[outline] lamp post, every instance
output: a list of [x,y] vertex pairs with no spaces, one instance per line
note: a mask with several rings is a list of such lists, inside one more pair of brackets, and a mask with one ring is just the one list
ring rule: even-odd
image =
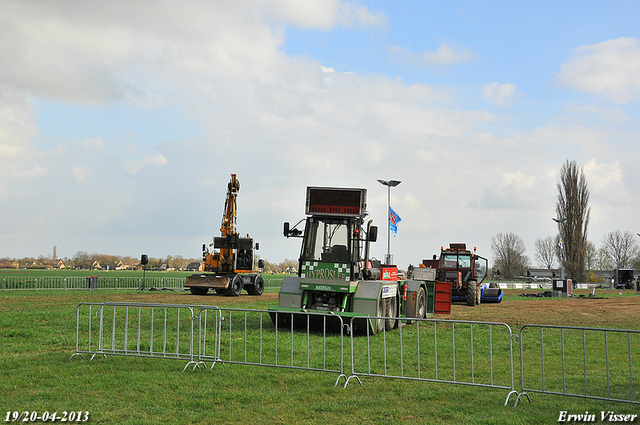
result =
[[559,244],[560,250],[559,267],[560,279],[564,280],[564,269],[563,262],[561,257],[565,254],[561,251],[564,249],[562,244],[563,244],[561,237],[561,231],[560,231],[562,224],[568,219],[565,217],[560,217],[560,216],[557,218],[552,218],[553,221],[557,223],[558,231]]
[[388,204],[387,215],[388,219],[387,234],[387,253],[385,257],[385,264],[391,264],[392,260],[390,252],[390,226],[391,222],[390,211],[390,191],[391,187],[395,187],[402,182],[398,180],[391,180],[385,181],[387,180],[378,179],[377,181],[388,188]]

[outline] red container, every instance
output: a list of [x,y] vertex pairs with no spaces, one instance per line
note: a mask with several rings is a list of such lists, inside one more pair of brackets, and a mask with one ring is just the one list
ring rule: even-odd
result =
[[435,287],[435,295],[434,314],[451,314],[452,292],[452,284],[449,282],[436,282]]

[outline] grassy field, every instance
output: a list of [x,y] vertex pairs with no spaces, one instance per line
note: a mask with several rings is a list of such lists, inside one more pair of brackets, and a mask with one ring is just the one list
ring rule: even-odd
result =
[[[98,291],[0,291],[0,414],[3,419],[11,411],[58,412],[59,417],[64,411],[88,412],[91,423],[143,424],[170,423],[279,424],[351,423],[356,424],[436,423],[459,424],[543,424],[557,422],[560,410],[576,414],[595,413],[599,419],[600,411],[613,410],[617,413],[639,413],[640,408],[634,405],[551,395],[532,394],[533,403],[522,402],[514,409],[513,396],[508,406],[503,406],[508,391],[457,385],[378,378],[363,378],[363,386],[352,384],[345,389],[340,386],[334,389],[336,374],[240,365],[217,365],[212,369],[182,370],[185,361],[113,356],[87,361],[75,358],[70,363],[65,362],[74,351],[75,337],[75,311],[79,302],[118,301],[217,305],[228,307],[263,309],[276,302],[274,296],[228,298],[215,296],[195,297],[183,292]],[[518,299],[516,292],[510,292],[495,313],[504,315],[506,322],[516,327],[506,312],[536,305],[537,299]],[[452,318],[470,318],[473,310],[461,306],[459,316],[454,308]],[[600,325],[614,327],[618,324],[604,321]],[[482,339],[482,333],[476,333],[476,341]]]

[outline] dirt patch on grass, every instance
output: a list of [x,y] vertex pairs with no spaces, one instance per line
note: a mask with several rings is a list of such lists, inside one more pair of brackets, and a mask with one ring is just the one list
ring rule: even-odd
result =
[[82,302],[89,303],[118,302],[206,305],[213,305],[222,307],[245,308],[256,308],[248,306],[266,302],[277,304],[278,293],[265,293],[260,296],[252,296],[244,293],[238,297],[228,297],[211,294],[204,296],[195,296],[185,291],[125,291],[121,292],[115,291],[71,291],[67,293],[38,291],[0,292],[0,303],[0,311],[32,307],[49,307],[53,308],[75,306]]
[[[514,329],[526,324],[539,324],[636,329],[640,329],[640,296],[633,291],[622,291],[622,296],[618,290],[597,290],[595,299],[588,298],[589,291],[576,292],[583,298],[555,298],[521,297],[524,293],[539,293],[543,291],[527,291],[507,290],[502,302],[498,304],[483,304],[473,307],[467,306],[463,303],[453,303],[450,315],[437,315],[441,319],[483,321],[506,323]],[[0,312],[23,307],[31,307],[74,308],[79,302],[130,302],[211,305],[232,308],[252,308],[263,309],[278,302],[278,293],[271,292],[258,296],[243,294],[238,297],[228,297],[211,294],[204,296],[196,296],[184,291],[148,291],[126,292],[99,291],[95,293],[86,291],[74,291],[67,294],[39,292],[6,293],[0,299]]]
[[640,296],[636,296],[634,291],[623,291],[623,295],[619,296],[619,291],[607,290],[598,290],[595,298],[588,298],[588,291],[576,294],[585,297],[569,298],[557,298],[519,297],[524,293],[540,293],[540,291],[516,291],[510,290],[505,292],[505,298],[500,304],[483,304],[473,307],[469,307],[464,304],[456,303],[452,306],[452,311],[450,315],[440,315],[439,318],[444,318],[462,320],[478,320],[503,322],[513,327],[517,327],[527,324],[541,324],[575,326],[602,327],[633,329],[640,329]]

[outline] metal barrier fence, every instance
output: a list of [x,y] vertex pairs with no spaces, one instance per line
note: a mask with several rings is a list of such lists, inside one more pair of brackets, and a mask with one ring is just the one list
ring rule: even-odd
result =
[[[212,369],[216,363],[227,363],[329,372],[338,374],[336,386],[342,377],[346,378],[344,371],[344,324],[338,315],[330,319],[339,322],[335,329],[340,329],[337,334],[328,332],[327,314],[309,312],[296,314],[295,321],[292,313],[274,312],[275,327],[268,311],[211,307],[202,307],[198,313],[199,330],[198,357],[199,362],[212,362]],[[312,329],[312,322],[321,324]]]
[[[187,277],[121,277],[99,276],[4,276],[1,281],[0,287],[3,291],[12,290],[69,290],[92,289],[138,289],[144,287],[146,289],[165,289],[180,290],[184,289],[184,283]],[[263,275],[266,290],[279,289],[283,283],[283,278],[272,278],[267,275]]]
[[523,395],[529,398],[527,393],[531,392],[562,395],[593,399],[640,404],[640,399],[634,392],[634,376],[640,376],[640,351],[640,331],[562,326],[532,325],[524,325],[520,330],[519,336],[520,350],[520,377],[521,391],[516,400],[515,406]]
[[174,304],[128,303],[107,302],[105,303],[79,303],[76,312],[76,341],[75,352],[67,361],[78,355],[85,359],[84,354],[91,355],[91,360],[97,355],[115,355],[164,358],[188,360],[187,366],[196,363],[197,353],[194,343],[196,339],[196,321],[195,306]]
[[[403,326],[406,320],[400,320],[400,326],[392,331],[382,330],[382,334],[372,336],[367,325],[365,335],[357,336],[351,333],[351,375],[347,380],[346,387],[352,377],[367,376],[449,383],[496,388],[510,390],[504,402],[505,406],[512,394],[518,394],[514,387],[512,332],[510,327],[503,323],[430,319],[413,319],[410,324]],[[370,319],[377,321],[386,318],[354,317],[351,322],[352,329],[355,322]],[[392,319],[393,324],[400,319]]]
[[69,276],[65,277],[61,276],[5,276],[2,280],[1,289],[5,291],[8,290],[67,290],[90,289],[136,289],[140,288],[144,285],[147,289],[152,288],[175,289],[182,289],[185,279],[180,277],[149,277],[145,278],[131,277],[76,276]]
[[[640,404],[634,390],[634,376],[640,376],[640,344],[640,331],[630,330],[534,325],[524,325],[516,335],[506,323],[431,319],[416,319],[376,317],[354,317],[347,325],[340,316],[321,313],[292,313],[193,305],[107,302],[103,303],[79,303],[76,312],[76,351],[67,361],[76,356],[117,355],[187,360],[184,370],[191,366],[195,369],[211,361],[211,369],[218,363],[260,366],[328,372],[337,374],[336,387],[343,377],[345,389],[351,380],[366,376],[456,384],[508,390],[504,405],[516,393],[515,407],[523,396],[531,401],[528,393],[542,393],[618,402]],[[398,329],[371,335],[368,327],[357,326],[370,320],[381,320],[399,324]],[[513,340],[519,343],[520,389],[515,389]],[[359,328],[363,336],[351,331]],[[345,337],[348,333],[349,344],[345,346]]]

